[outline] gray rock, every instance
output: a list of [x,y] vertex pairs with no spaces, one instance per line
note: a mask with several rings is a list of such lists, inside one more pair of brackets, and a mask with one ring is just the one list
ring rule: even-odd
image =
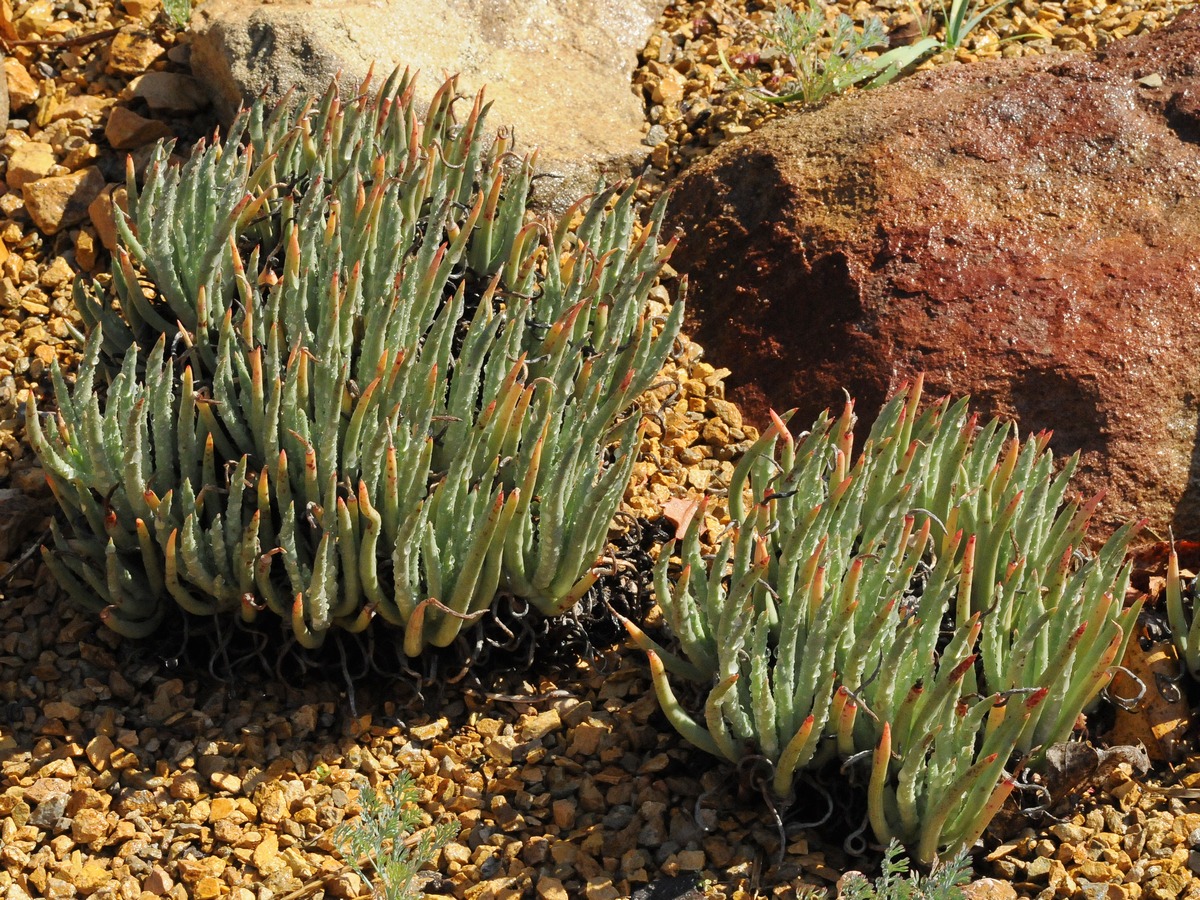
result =
[[664,126],[655,123],[649,130],[643,139],[643,144],[652,147],[657,145],[667,140],[668,134]]
[[594,187],[600,175],[610,180],[627,175],[646,158],[646,148],[641,143],[642,104],[630,86],[637,51],[644,45],[661,10],[660,0],[414,0],[383,2],[312,0],[209,0],[194,15],[191,63],[195,74],[208,88],[219,116],[227,122],[244,99],[263,93],[273,101],[292,88],[320,93],[339,71],[344,91],[355,89],[373,62],[377,79],[399,64],[420,72],[417,101],[425,104],[446,74],[459,73],[461,89],[472,94],[483,86],[493,103],[491,127],[513,126],[519,150],[540,147],[538,172],[556,176],[536,180],[535,204],[557,210]]
[[70,796],[65,793],[52,793],[39,803],[29,819],[30,824],[43,828],[49,828],[55,826],[63,816]]

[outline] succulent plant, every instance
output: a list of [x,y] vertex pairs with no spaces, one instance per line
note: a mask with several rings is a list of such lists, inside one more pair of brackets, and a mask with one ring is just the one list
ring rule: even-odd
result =
[[628,481],[640,427],[632,402],[658,372],[679,330],[682,303],[656,322],[648,315],[647,296],[671,249],[657,242],[662,202],[643,224],[634,206],[634,186],[608,188],[575,204],[558,222],[537,220],[527,210],[533,159],[515,157],[505,132],[488,141],[482,98],[457,122],[453,79],[438,90],[423,120],[415,114],[410,75],[398,74],[344,103],[333,86],[320,100],[286,100],[269,113],[259,102],[240,114],[223,143],[198,147],[182,165],[172,165],[170,144],[157,148],[141,188],[129,172],[129,215],[116,218],[119,235],[109,286],[76,284],[75,301],[90,332],[73,389],[54,371],[58,409],[47,429],[31,405],[29,431],[66,518],[45,558],[62,585],[122,635],[148,635],[161,623],[171,601],[196,615],[280,615],[303,646],[319,645],[332,626],[359,631],[376,615],[402,628],[406,653],[449,644],[504,591],[553,616],[572,606],[591,586],[613,514]]
[[1187,604],[1184,596],[1183,583],[1177,551],[1173,541],[1169,552],[1166,588],[1166,602],[1169,628],[1181,662],[1193,679],[1200,678],[1200,616],[1196,615],[1195,605],[1196,582],[1193,577]]
[[[773,764],[772,791],[787,799],[799,770],[833,760],[871,760],[867,791],[870,822],[879,840],[901,839],[922,863],[972,845],[1013,787],[1009,760],[1065,739],[1108,681],[1125,648],[1138,608],[1121,609],[1128,575],[1123,556],[1138,527],[1126,525],[1092,557],[1084,553],[1087,523],[1098,501],[1063,504],[1074,458],[1056,475],[1045,432],[1020,443],[1012,427],[968,417],[966,403],[943,400],[920,411],[921,381],[886,403],[858,459],[852,463],[852,404],[835,420],[826,414],[796,440],[778,416],[736,468],[729,493],[731,526],[709,558],[701,547],[699,514],[682,539],[665,546],[655,571],[658,600],[680,652],[670,653],[629,622],[630,635],[647,653],[660,705],[680,733],[699,748],[736,763],[752,751]],[[675,695],[671,677],[697,685],[706,698],[694,715]]]

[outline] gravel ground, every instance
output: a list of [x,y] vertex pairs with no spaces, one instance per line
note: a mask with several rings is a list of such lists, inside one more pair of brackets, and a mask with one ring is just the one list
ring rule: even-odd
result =
[[[0,897],[239,898],[356,897],[363,888],[333,851],[329,830],[356,812],[357,777],[381,786],[403,769],[416,775],[425,819],[456,817],[462,831],[438,858],[427,889],[435,897],[611,900],[630,896],[740,898],[797,897],[873,860],[848,857],[840,834],[811,832],[791,820],[783,831],[730,772],[685,745],[659,715],[639,658],[613,650],[554,674],[503,675],[487,682],[426,671],[423,687],[373,674],[348,689],[342,664],[302,678],[292,662],[285,679],[268,673],[277,663],[205,634],[178,649],[122,642],[66,603],[42,568],[22,559],[48,510],[43,482],[23,441],[20,411],[29,392],[46,397],[48,364],[74,362],[70,282],[77,271],[102,277],[108,263],[103,230],[95,227],[123,176],[125,155],[168,133],[189,141],[213,127],[206,109],[163,107],[161,82],[187,76],[187,41],[166,25],[155,0],[37,0],[0,7],[14,117],[0,151],[0,487],[0,714]],[[1199,898],[1200,806],[1189,798],[1200,777],[1185,763],[1168,791],[1141,784],[1122,766],[1099,782],[1073,818],[987,846],[975,868],[1005,883],[979,883],[978,896]],[[716,52],[721,47],[744,78],[770,84],[785,73],[758,36],[771,6],[746,0],[671,4],[645,50],[635,80],[647,102],[648,193],[723,140],[750,131],[776,112],[730,89]],[[655,413],[626,507],[632,516],[654,517],[668,499],[721,488],[741,447],[757,435],[723,397],[723,374],[703,362],[701,348],[684,340],[645,405]],[[1086,49],[1168,22],[1182,3],[1027,2],[982,25],[957,60]],[[880,13],[897,36],[913,28],[906,4],[884,0],[845,6],[856,18]],[[798,820],[821,808],[819,787],[796,814]],[[1003,38],[1029,32],[1040,36],[1001,44]],[[628,550],[630,560],[644,559],[645,546]]]

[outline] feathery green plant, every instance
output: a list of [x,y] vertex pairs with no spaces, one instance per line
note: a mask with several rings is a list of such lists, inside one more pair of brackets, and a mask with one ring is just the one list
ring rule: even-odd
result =
[[640,429],[633,402],[659,370],[680,327],[682,303],[656,324],[647,313],[647,296],[672,247],[657,243],[663,201],[643,225],[634,206],[634,187],[610,188],[578,202],[556,223],[527,215],[533,157],[515,158],[506,133],[489,142],[481,97],[458,122],[454,80],[439,88],[423,121],[417,117],[409,73],[396,73],[375,93],[367,86],[345,103],[333,86],[322,98],[243,110],[223,143],[199,147],[181,167],[169,164],[170,145],[158,146],[140,189],[129,171],[129,216],[118,216],[111,288],[77,283],[74,297],[89,334],[73,390],[55,369],[57,413],[47,429],[30,403],[30,434],[67,521],[43,556],[62,585],[117,632],[144,637],[161,624],[170,599],[192,615],[282,616],[301,645],[317,646],[333,626],[358,632],[376,615],[402,628],[405,653],[448,644],[504,590],[551,616],[569,609],[591,587],[612,516],[628,481]]
[[415,883],[420,872],[444,846],[454,839],[461,827],[454,821],[444,821],[426,830],[415,841],[409,837],[420,821],[420,811],[416,805],[417,793],[410,772],[401,772],[383,796],[363,781],[359,784],[361,813],[358,819],[342,823],[334,830],[333,839],[350,868],[367,884],[374,884],[372,895],[380,900],[417,900],[422,894]]
[[854,86],[878,87],[889,82],[902,72],[942,47],[939,41],[928,37],[911,45],[898,47],[872,57],[865,51],[887,45],[888,39],[881,18],[868,16],[860,30],[848,14],[838,13],[830,23],[821,0],[808,0],[808,8],[798,13],[783,3],[777,4],[770,27],[763,31],[763,39],[784,53],[791,68],[792,76],[778,93],[747,85],[729,64],[722,49],[718,51],[723,67],[736,84],[746,89],[755,97],[768,103],[781,104],[799,101],[810,106]]
[[898,843],[894,839],[887,846],[880,876],[872,883],[860,873],[847,873],[838,896],[839,900],[964,900],[962,886],[970,881],[970,866],[965,853],[959,853],[948,860],[934,865],[926,877],[909,872],[909,864]]
[[[789,6],[778,3],[770,26],[761,32],[765,42],[785,53],[792,74],[778,93],[747,84],[732,68],[721,49],[719,54],[723,67],[734,83],[764,102],[782,104],[797,102],[812,105],[854,86],[878,87],[888,83],[931,55],[945,50],[956,51],[964,47],[968,36],[993,12],[1010,4],[1013,0],[1000,0],[982,8],[973,0],[935,0],[943,26],[941,38],[933,36],[935,11],[933,6],[923,13],[919,2],[911,5],[924,22],[920,39],[873,56],[865,53],[873,48],[887,46],[888,38],[880,17],[868,17],[859,29],[845,13],[839,13],[830,21],[820,0],[808,0],[808,8],[798,13]],[[1006,39],[1012,41],[1029,35],[1019,35]]]
[[[1063,504],[1075,458],[1056,476],[1044,432],[1020,443],[1010,427],[967,417],[966,403],[943,400],[920,412],[921,382],[886,403],[857,461],[851,464],[853,412],[850,403],[838,420],[825,415],[796,440],[778,416],[736,468],[729,491],[732,524],[711,561],[702,552],[697,514],[683,539],[666,545],[655,570],[657,598],[682,652],[670,654],[629,622],[626,628],[648,655],[659,704],[682,735],[701,749],[735,762],[752,750],[773,763],[773,793],[787,799],[798,771],[836,758],[871,761],[867,801],[872,827],[881,842],[897,837],[926,865],[941,851],[970,847],[1014,786],[1006,770],[1013,752],[1026,755],[1069,737],[1078,715],[1095,700],[1122,654],[1139,609],[1121,610],[1129,572],[1122,559],[1137,526],[1124,527],[1093,557],[1083,555],[1087,523],[1098,502]],[[708,691],[699,720],[677,700],[667,673]],[[683,566],[671,576],[672,556]]]

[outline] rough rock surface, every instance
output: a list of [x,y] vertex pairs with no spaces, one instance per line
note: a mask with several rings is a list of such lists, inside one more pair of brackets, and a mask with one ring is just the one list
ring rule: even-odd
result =
[[417,0],[384,2],[312,0],[213,0],[201,8],[193,22],[192,66],[195,74],[207,83],[221,117],[228,119],[244,99],[263,92],[275,99],[292,87],[320,92],[339,71],[344,85],[357,86],[374,60],[376,75],[385,75],[397,64],[421,71],[419,99],[427,101],[445,74],[459,73],[463,92],[473,94],[484,85],[494,102],[491,124],[514,126],[519,149],[540,148],[539,172],[554,176],[537,181],[537,202],[559,208],[594,187],[599,174],[612,178],[627,175],[648,155],[642,143],[643,108],[631,88],[632,70],[662,8],[657,0]]
[[692,330],[715,364],[734,368],[730,392],[761,420],[766,407],[800,407],[799,424],[841,401],[843,387],[857,398],[860,416],[869,422],[885,395],[911,374],[924,369],[932,393],[970,393],[985,413],[1015,417],[1024,432],[1053,428],[1056,452],[1082,454],[1082,489],[1110,489],[1105,509],[1110,522],[1140,514],[1187,535],[1200,533],[1200,382],[1195,324],[1200,292],[1200,15],[1192,12],[1161,32],[1119,42],[1092,56],[1052,57],[949,67],[778,120],[738,143],[725,146],[687,173],[675,190],[670,222],[684,234],[673,264],[691,277]]

